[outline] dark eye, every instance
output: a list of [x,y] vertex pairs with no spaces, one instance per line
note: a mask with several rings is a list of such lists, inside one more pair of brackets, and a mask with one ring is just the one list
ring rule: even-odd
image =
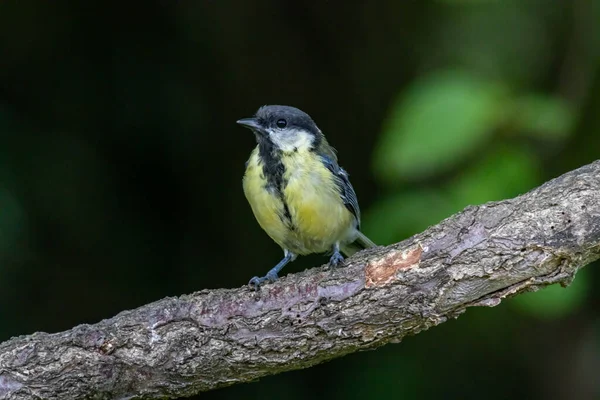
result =
[[287,121],[284,119],[279,119],[276,123],[277,127],[281,129],[285,128],[287,125]]

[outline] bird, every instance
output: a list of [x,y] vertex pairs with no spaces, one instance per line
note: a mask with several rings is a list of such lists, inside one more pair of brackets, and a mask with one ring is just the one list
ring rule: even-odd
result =
[[245,196],[259,225],[284,252],[284,258],[262,277],[254,276],[248,283],[251,287],[258,288],[266,282],[274,282],[283,268],[299,256],[317,253],[331,253],[328,266],[335,267],[341,265],[344,260],[343,252],[347,257],[358,251],[356,245],[363,248],[376,247],[375,243],[360,231],[361,214],[356,194],[350,182],[348,173],[339,165],[335,149],[329,145],[324,135],[310,116],[298,108],[282,105],[267,105],[259,108],[253,117],[240,119],[236,123],[253,131],[257,144],[247,161],[242,183]]

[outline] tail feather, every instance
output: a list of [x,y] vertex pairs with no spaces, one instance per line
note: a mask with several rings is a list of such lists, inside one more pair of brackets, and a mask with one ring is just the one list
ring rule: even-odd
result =
[[374,247],[378,246],[377,245],[365,235],[361,232],[359,230],[358,235],[358,236],[356,240],[364,249]]
[[342,253],[347,257],[351,256],[357,252],[363,249],[374,247],[378,246],[365,235],[359,231],[356,240],[353,242],[342,246],[341,249]]

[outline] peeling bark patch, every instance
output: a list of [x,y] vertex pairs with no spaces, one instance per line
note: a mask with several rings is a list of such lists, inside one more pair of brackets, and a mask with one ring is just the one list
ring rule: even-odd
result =
[[483,300],[473,303],[473,306],[494,307],[498,306],[501,302],[501,298],[496,297],[492,297],[492,298],[483,299]]
[[474,247],[488,239],[488,234],[485,228],[482,224],[477,223],[473,226],[465,229],[459,233],[459,237],[460,241],[459,245],[450,251],[450,256],[454,258],[461,253],[466,250]]
[[0,374],[0,396],[5,397],[13,392],[18,390],[24,386],[19,382],[7,374],[3,373],[4,374]]
[[403,251],[391,251],[382,258],[369,262],[365,269],[365,285],[367,288],[385,285],[395,280],[397,271],[418,267],[423,253],[423,248],[419,243],[416,247]]
[[350,282],[340,285],[333,285],[325,287],[318,287],[318,298],[325,298],[329,300],[338,301],[342,301],[349,297],[353,296],[360,291],[363,285],[362,280],[358,279],[358,280]]

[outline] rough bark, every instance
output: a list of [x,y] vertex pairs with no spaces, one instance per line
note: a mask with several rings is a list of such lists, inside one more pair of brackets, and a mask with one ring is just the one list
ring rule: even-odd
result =
[[40,333],[14,338],[0,345],[0,399],[155,399],[184,397],[215,388],[253,380],[263,376],[306,367],[356,351],[374,348],[419,332],[457,316],[470,306],[495,306],[505,297],[555,283],[568,284],[579,268],[600,257],[600,162],[596,162],[557,178],[526,194],[513,199],[470,207],[403,242],[362,252],[347,261],[348,266],[332,270],[322,267],[287,276],[255,293],[246,287],[234,289],[203,291],[175,298],[167,298],[92,325],[84,325],[56,334]]

